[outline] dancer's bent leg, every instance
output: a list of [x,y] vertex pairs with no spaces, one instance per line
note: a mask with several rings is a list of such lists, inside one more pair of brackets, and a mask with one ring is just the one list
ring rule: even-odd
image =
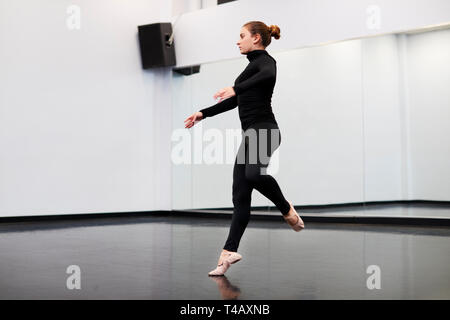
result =
[[283,215],[287,215],[290,210],[290,204],[285,198],[277,182],[273,176],[267,174],[266,171],[270,161],[270,158],[274,152],[279,146],[281,142],[281,134],[278,127],[274,124],[268,123],[259,123],[251,127],[256,134],[252,136],[249,133],[249,152],[254,155],[249,156],[249,163],[246,163],[245,170],[245,178],[252,183],[253,187],[266,197],[273,202],[278,209]]

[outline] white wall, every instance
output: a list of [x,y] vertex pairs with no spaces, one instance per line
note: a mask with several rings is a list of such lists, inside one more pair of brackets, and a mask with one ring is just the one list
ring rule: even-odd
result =
[[[0,0],[0,151],[0,216],[42,215],[171,209],[171,165],[170,161],[171,97],[167,92],[171,67],[157,70],[143,70],[141,66],[137,33],[137,25],[168,21],[171,17],[171,2],[144,0],[122,1],[100,0],[56,1]],[[66,10],[72,3],[81,7],[81,30],[69,30],[66,24],[71,14]]]
[[[172,0],[172,16],[177,16],[185,14],[185,13],[203,9],[208,8],[213,6],[217,6],[217,0]],[[174,22],[173,20],[172,23]]]
[[362,84],[363,95],[361,99],[361,107],[363,116],[364,162],[364,200],[372,201],[409,200],[407,188],[402,192],[407,185],[408,175],[402,175],[402,167],[408,164],[410,160],[407,155],[402,152],[406,134],[402,129],[402,125],[406,120],[401,113],[401,100],[400,83],[403,73],[399,66],[403,57],[398,53],[397,35],[388,35],[358,40],[361,44],[362,74]]
[[363,40],[363,64],[365,159],[365,201],[402,200],[425,200],[450,201],[450,183],[450,95],[448,89],[450,82],[450,67],[448,62],[450,57],[450,29],[419,33],[378,37]]
[[239,36],[239,30],[245,22],[252,20],[260,20],[269,25],[274,23],[281,28],[281,39],[272,41],[270,48],[271,53],[348,39],[408,30],[450,22],[450,1],[446,0],[333,0],[281,0],[276,2],[267,0],[239,0],[220,5],[186,13],[179,18],[175,30],[175,48],[177,56],[177,66],[179,67],[237,58],[241,56],[236,44]]
[[450,201],[450,94],[449,90],[450,78],[450,29],[424,34],[410,35],[407,43],[408,49],[407,63],[408,77],[408,97],[407,104],[409,109],[408,116],[410,136],[409,148],[411,163],[411,179],[410,196],[415,199],[440,200]]

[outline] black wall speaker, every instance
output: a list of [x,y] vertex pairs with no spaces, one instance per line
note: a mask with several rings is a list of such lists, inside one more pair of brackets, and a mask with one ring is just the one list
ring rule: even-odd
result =
[[155,67],[159,67],[172,66],[176,65],[176,61],[173,38],[171,40],[172,31],[172,27],[171,23],[153,23],[155,24],[150,24],[138,26],[138,33],[142,65],[144,69]]
[[200,69],[200,65],[195,65],[193,66],[177,68],[173,68],[172,70],[177,73],[185,75],[190,75],[194,74],[199,73]]

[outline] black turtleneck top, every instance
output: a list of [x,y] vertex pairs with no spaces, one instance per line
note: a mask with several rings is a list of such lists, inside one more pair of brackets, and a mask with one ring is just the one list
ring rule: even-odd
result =
[[252,124],[259,122],[269,122],[277,124],[275,117],[272,111],[271,102],[272,95],[276,80],[276,60],[265,50],[258,49],[247,53],[247,58],[250,62],[241,74],[236,78],[233,88],[236,94],[235,96],[226,99],[210,107],[202,109],[203,118],[210,117],[232,109],[238,106],[240,121],[241,119],[241,126],[244,131],[249,128]]

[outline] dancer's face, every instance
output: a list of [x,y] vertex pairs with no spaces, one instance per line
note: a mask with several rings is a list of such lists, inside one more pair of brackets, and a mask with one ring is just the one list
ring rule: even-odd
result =
[[245,54],[253,50],[258,49],[263,49],[265,48],[260,45],[261,41],[261,37],[258,33],[254,36],[252,36],[248,29],[246,27],[242,27],[240,31],[239,40],[237,44],[240,49],[241,54]]

